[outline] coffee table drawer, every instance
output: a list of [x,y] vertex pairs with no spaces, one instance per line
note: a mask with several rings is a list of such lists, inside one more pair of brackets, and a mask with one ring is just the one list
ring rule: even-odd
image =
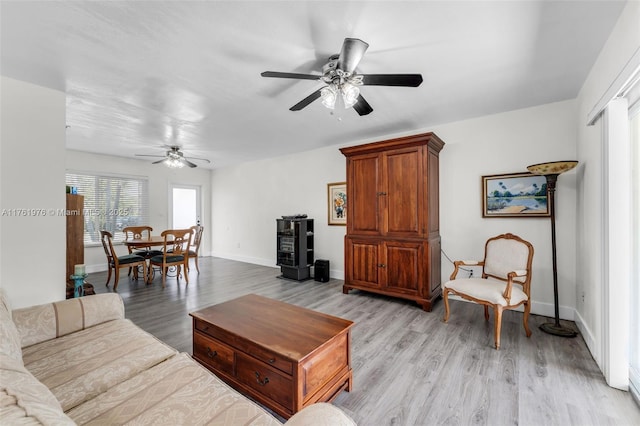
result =
[[214,369],[225,372],[232,375],[234,374],[234,353],[233,349],[216,340],[209,337],[199,332],[195,332],[193,338],[193,354],[195,358]]
[[293,363],[279,355],[256,346],[251,346],[245,351],[250,355],[284,372],[289,375],[293,375]]
[[276,370],[266,365],[262,362],[247,356],[241,353],[237,353],[237,368],[236,376],[237,380],[250,387],[260,394],[279,404],[289,410],[293,410],[293,396],[294,390],[293,383],[291,378],[283,375]]

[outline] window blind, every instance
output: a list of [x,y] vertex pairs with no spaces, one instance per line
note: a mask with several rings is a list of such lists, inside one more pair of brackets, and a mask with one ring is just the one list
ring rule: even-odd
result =
[[128,226],[148,225],[149,221],[148,194],[148,178],[97,174],[86,172],[66,171],[66,185],[76,187],[78,195],[84,195],[84,240],[85,246],[100,245],[100,231],[105,230],[111,232],[114,237],[114,242],[120,242],[124,240],[122,229]]

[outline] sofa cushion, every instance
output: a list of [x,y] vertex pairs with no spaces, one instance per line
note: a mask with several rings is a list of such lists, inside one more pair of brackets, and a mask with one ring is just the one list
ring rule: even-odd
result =
[[48,388],[41,383],[19,362],[5,355],[0,354],[0,418],[4,424],[15,424],[72,425],[76,424],[68,416],[64,414],[58,401]]
[[112,387],[161,362],[174,355],[176,351],[136,326],[130,320],[122,319],[107,322],[67,335],[23,348],[23,358],[25,367],[39,380],[50,389],[59,401],[64,412],[96,396]]
[[263,409],[231,388],[195,361],[187,354],[181,353],[126,381],[109,389],[103,394],[68,411],[68,415],[79,424],[91,423],[100,424],[120,424],[187,425],[197,424],[218,425],[263,425],[274,426],[282,424]]
[[22,360],[21,341],[19,333],[12,319],[12,313],[4,291],[0,288],[0,353],[9,357],[22,365]]
[[12,314],[20,336],[23,348],[38,343],[91,327],[102,322],[124,318],[124,305],[120,296],[114,293],[108,293],[72,299],[14,310]]

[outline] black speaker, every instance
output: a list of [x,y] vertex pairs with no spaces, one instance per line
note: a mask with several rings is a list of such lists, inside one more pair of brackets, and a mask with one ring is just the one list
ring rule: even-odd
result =
[[321,282],[328,282],[330,278],[330,264],[328,260],[323,260],[317,259],[314,264],[314,280]]

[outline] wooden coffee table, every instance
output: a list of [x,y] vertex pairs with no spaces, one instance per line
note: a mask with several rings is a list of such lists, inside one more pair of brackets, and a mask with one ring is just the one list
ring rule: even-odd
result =
[[350,332],[353,322],[257,295],[252,294],[190,313],[193,318],[193,357],[238,391],[252,398],[285,418],[289,418],[304,407],[313,403],[331,401],[343,390],[351,391],[352,385],[352,374],[350,353],[351,339]]

